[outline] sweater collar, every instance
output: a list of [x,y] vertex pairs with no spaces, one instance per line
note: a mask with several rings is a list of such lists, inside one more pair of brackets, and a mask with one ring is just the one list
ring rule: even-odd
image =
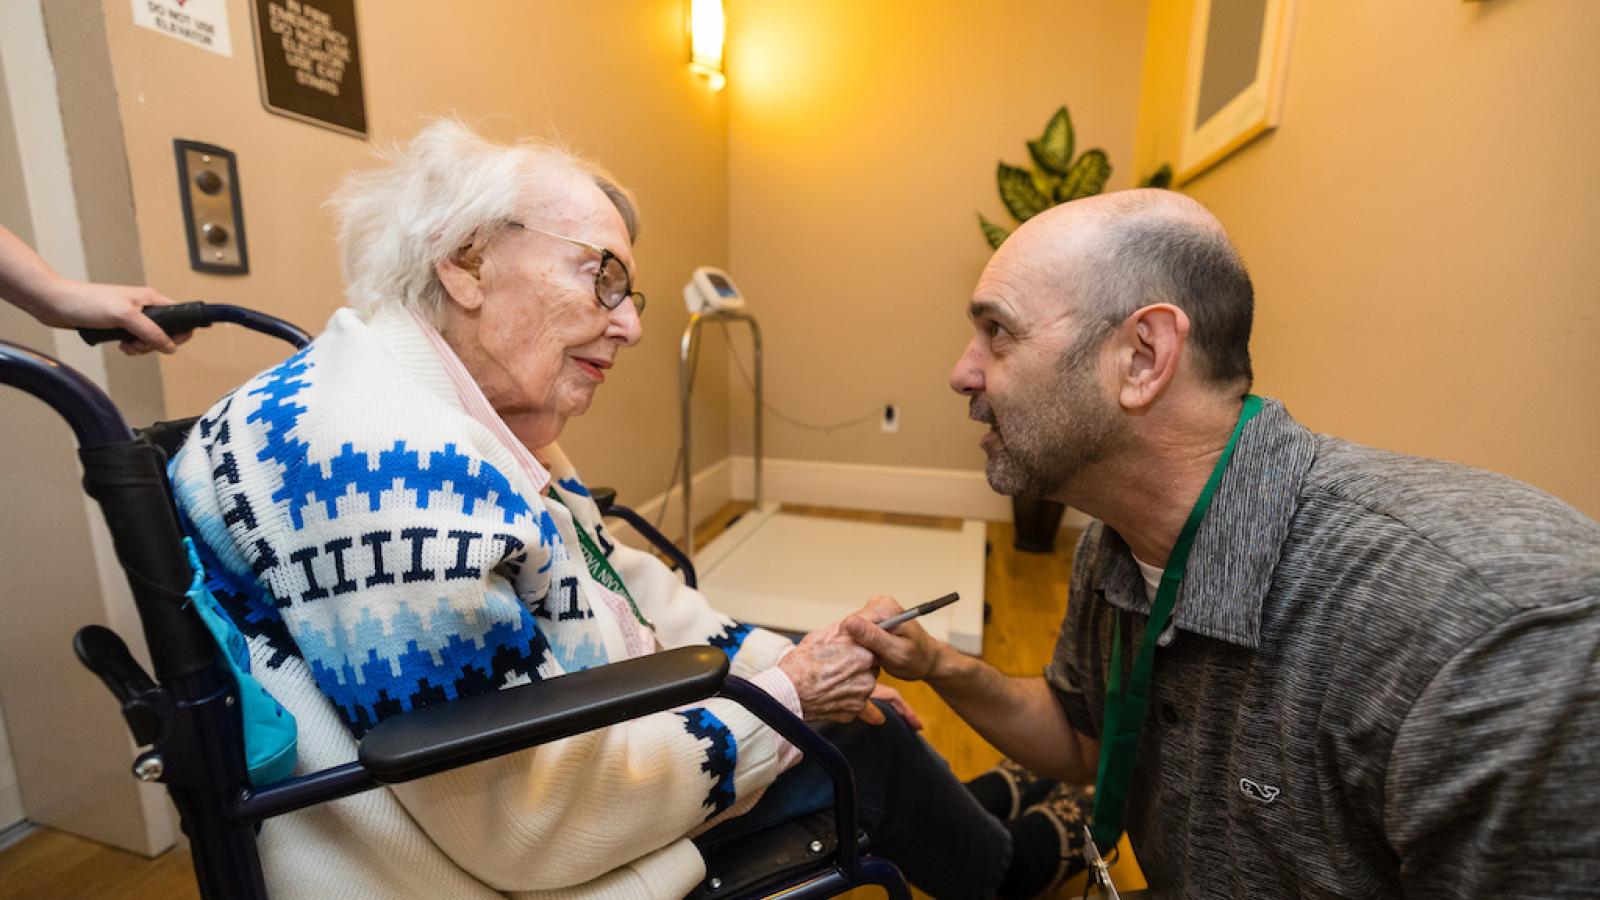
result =
[[507,451],[533,483],[536,492],[543,493],[551,480],[550,472],[528,448],[518,440],[491,405],[460,359],[433,325],[410,310],[389,310],[374,314],[367,324],[371,331],[409,372],[442,398],[459,406],[463,412],[484,426]]
[[[1300,486],[1316,455],[1316,435],[1294,420],[1279,401],[1267,400],[1261,413],[1246,426],[1208,512],[1197,533],[1173,619],[1178,629],[1253,648],[1259,647],[1263,606],[1296,509]],[[1094,585],[1113,606],[1147,615],[1151,604],[1136,562],[1123,538],[1107,527],[1103,538],[1108,552],[1102,555],[1103,564],[1095,575]]]

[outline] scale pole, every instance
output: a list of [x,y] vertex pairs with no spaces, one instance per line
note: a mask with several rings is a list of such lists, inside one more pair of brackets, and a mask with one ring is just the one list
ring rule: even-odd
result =
[[763,477],[764,446],[763,419],[764,404],[763,349],[760,328],[753,316],[739,311],[714,311],[707,313],[691,313],[680,340],[679,373],[682,458],[681,479],[684,530],[681,544],[685,554],[692,559],[695,548],[692,507],[692,392],[693,364],[697,360],[700,328],[705,321],[741,321],[749,326],[753,340],[754,372],[754,494],[756,509],[760,510],[764,500]]
[[680,343],[679,376],[682,456],[681,480],[684,530],[681,540],[685,555],[692,559],[694,552],[694,539],[692,509],[692,430],[691,360],[694,356],[702,314],[692,312],[682,335]]
[[754,352],[754,403],[754,494],[756,510],[759,514],[763,504],[763,462],[764,458],[763,435],[763,414],[764,408],[763,381],[763,350],[761,334],[758,324],[753,317],[744,316],[751,330]]

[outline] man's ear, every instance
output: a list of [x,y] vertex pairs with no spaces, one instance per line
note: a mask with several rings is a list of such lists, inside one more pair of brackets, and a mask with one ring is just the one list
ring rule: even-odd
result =
[[474,247],[470,245],[461,249],[454,255],[436,264],[436,273],[451,300],[465,310],[476,310],[482,306],[483,296],[480,274],[482,259],[481,253]]
[[1190,320],[1183,310],[1171,304],[1159,303],[1140,308],[1125,320],[1117,331],[1118,349],[1119,401],[1124,408],[1141,409],[1150,406],[1164,391],[1177,374],[1190,329]]

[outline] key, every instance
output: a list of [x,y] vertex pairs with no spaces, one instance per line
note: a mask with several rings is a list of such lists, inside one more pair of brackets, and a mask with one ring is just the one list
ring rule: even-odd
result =
[[1121,900],[1115,887],[1109,872],[1110,867],[1100,854],[1088,826],[1083,826],[1085,840],[1084,853],[1091,883],[1099,887],[1101,897],[1105,900]]

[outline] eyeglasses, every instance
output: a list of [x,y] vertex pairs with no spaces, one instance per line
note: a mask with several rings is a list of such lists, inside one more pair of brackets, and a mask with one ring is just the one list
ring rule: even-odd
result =
[[582,240],[555,233],[514,221],[509,221],[507,226],[540,234],[557,239],[597,254],[600,258],[600,265],[595,276],[594,291],[597,302],[608,311],[617,309],[624,300],[631,300],[637,313],[642,314],[646,304],[644,293],[633,290],[631,275],[623,262],[610,250]]

